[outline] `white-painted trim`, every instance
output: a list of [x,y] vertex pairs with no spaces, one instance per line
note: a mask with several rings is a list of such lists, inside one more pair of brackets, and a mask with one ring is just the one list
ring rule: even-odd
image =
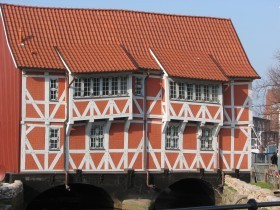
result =
[[165,76],[168,76],[168,73],[167,72],[161,64],[157,58],[155,54],[150,47],[149,50],[152,56],[156,62],[162,70],[163,71]]
[[59,51],[57,47],[55,47],[55,51],[56,51],[59,57],[67,71],[68,71],[69,75],[72,75],[72,71],[71,70],[63,58]]
[[126,120],[124,127],[124,170],[127,169],[128,169],[128,149],[129,133],[129,129],[131,122],[130,120]]
[[7,45],[11,55],[13,61],[16,68],[18,68],[18,66],[16,62],[15,58],[11,49],[10,43],[7,35],[6,25],[5,25],[3,13],[1,4],[0,6],[0,15],[2,20],[5,36]]
[[21,102],[22,104],[21,109],[22,115],[21,113],[22,117],[22,121],[24,124],[24,120],[26,117],[26,76],[24,71],[22,71],[22,96]]
[[235,107],[234,98],[234,80],[232,80],[230,81],[231,95],[231,106],[232,106],[231,110],[232,112],[231,121],[235,121],[235,112],[234,105]]

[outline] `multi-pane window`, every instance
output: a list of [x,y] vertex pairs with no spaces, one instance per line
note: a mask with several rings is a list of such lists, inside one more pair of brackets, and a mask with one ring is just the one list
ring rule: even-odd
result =
[[195,88],[196,92],[195,93],[196,99],[197,101],[201,101],[202,100],[201,93],[201,85],[196,85]]
[[59,128],[50,128],[49,131],[49,150],[58,150],[59,148]]
[[172,81],[170,81],[169,85],[170,83],[170,98],[175,99],[176,97],[176,83]]
[[185,97],[185,90],[184,85],[185,87],[184,83],[178,83],[179,98],[180,99],[184,99]]
[[84,80],[83,78],[84,86],[84,96],[86,97],[91,95],[91,82],[89,78],[85,78]]
[[170,93],[170,99],[177,99],[190,101],[194,101],[203,102],[203,101],[208,102],[218,102],[219,90],[219,85],[214,85],[194,84],[188,84],[181,82],[179,82],[169,81]]
[[77,97],[81,97],[82,95],[82,79],[78,78],[76,80],[75,78],[74,85],[74,96]]
[[212,146],[213,140],[213,130],[212,128],[204,127],[202,128],[201,145],[201,150],[213,150],[213,144]]
[[90,149],[104,149],[104,123],[93,123],[90,132]]
[[135,80],[135,95],[141,96],[143,93],[142,94],[143,90],[143,79],[139,77],[136,77]]
[[118,77],[113,77],[111,80],[111,95],[115,96],[118,95]]
[[127,93],[127,77],[120,77],[120,94],[122,95],[126,95]]
[[220,88],[216,85],[213,85],[212,88],[212,101],[217,102],[218,102],[218,88]]
[[193,84],[187,84],[187,100],[193,100]]
[[179,143],[178,145],[179,135],[179,124],[171,124],[167,127],[166,132],[166,149],[179,149]]
[[50,79],[49,88],[49,96],[51,101],[57,101],[58,99],[58,80],[56,79]]
[[93,88],[93,96],[99,96],[100,94],[100,78],[92,78]]
[[74,97],[89,97],[94,96],[92,97],[103,96],[108,96],[112,95],[113,96],[124,95],[126,96],[128,92],[128,77],[97,77],[95,78],[76,78],[74,82]]
[[210,97],[209,86],[208,85],[204,85],[204,100],[206,101],[210,101]]
[[102,87],[102,95],[107,96],[109,95],[109,78],[103,78]]

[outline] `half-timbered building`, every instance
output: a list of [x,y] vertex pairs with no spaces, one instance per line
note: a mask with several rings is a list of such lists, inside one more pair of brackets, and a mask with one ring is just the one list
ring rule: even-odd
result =
[[252,81],[259,77],[251,65],[230,19],[163,14],[122,10],[80,9],[46,8],[1,4],[0,45],[1,54],[0,59],[0,164],[4,165],[8,172],[18,173],[29,172],[69,172],[79,169],[86,172],[125,172],[130,169],[136,172],[161,172],[167,169],[172,172],[192,172],[202,168],[208,172],[214,172],[218,169],[225,171],[239,170],[249,173],[251,165],[250,145],[252,120]]

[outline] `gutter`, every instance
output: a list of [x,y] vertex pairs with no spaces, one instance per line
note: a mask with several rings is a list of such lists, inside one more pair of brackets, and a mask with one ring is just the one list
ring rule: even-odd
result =
[[63,64],[66,68],[67,72],[66,73],[67,86],[66,87],[66,110],[66,115],[64,123],[64,152],[63,150],[64,156],[64,164],[65,182],[65,186],[66,190],[70,191],[69,180],[68,181],[69,167],[69,154],[68,143],[67,139],[70,134],[71,130],[71,126],[69,123],[69,107],[70,99],[69,101],[70,96],[69,93],[70,91],[69,90],[71,86],[74,81],[74,77],[71,82],[70,80],[70,76],[73,76],[73,74],[60,53],[57,46],[54,46],[55,50]]
[[147,168],[148,161],[147,154],[147,135],[148,131],[147,126],[147,107],[146,109],[147,101],[147,79],[149,78],[150,74],[149,70],[144,80],[144,86],[143,103],[143,122],[144,120],[143,127],[144,134],[143,153],[143,165],[144,171],[146,174],[147,175],[146,180],[146,184],[148,188],[155,188],[155,185],[149,184],[149,172]]

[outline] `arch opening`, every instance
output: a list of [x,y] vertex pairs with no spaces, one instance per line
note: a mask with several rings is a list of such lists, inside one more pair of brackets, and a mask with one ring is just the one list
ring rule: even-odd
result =
[[114,209],[114,203],[110,195],[106,191],[101,188],[86,184],[70,184],[70,191],[66,190],[64,185],[57,186],[46,191],[37,196],[34,200],[30,202],[26,209],[29,210],[71,210],[88,209],[86,210],[95,209]]
[[182,208],[202,206],[208,206],[215,205],[215,193],[212,185],[204,180],[192,178],[187,179],[183,179],[171,185],[160,193],[156,200],[155,199],[154,208],[155,210],[173,208]]

